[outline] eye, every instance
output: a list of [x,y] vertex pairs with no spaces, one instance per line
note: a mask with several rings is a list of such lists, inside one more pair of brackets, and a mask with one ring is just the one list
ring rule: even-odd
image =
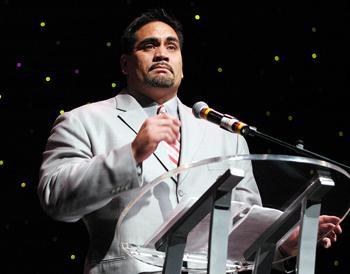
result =
[[176,44],[169,44],[167,47],[167,49],[174,51],[178,49],[176,48],[178,48]]
[[146,44],[143,46],[144,51],[145,50],[150,50],[155,48],[155,45],[150,43]]

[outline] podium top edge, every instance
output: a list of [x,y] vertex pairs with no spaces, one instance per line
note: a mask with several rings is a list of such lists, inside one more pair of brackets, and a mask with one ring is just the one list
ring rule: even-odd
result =
[[159,181],[170,177],[178,174],[195,167],[226,161],[272,161],[291,162],[303,164],[310,164],[324,168],[336,171],[342,174],[346,177],[350,179],[350,175],[347,171],[340,167],[332,163],[326,161],[308,157],[300,156],[289,155],[275,154],[245,154],[239,155],[233,155],[214,157],[208,158],[190,163],[183,164],[176,168],[169,171],[154,179],[154,181]]

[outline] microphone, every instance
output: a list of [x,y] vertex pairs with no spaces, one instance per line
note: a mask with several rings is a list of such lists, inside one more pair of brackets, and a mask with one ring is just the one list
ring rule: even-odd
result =
[[321,155],[305,149],[303,146],[298,145],[294,146],[288,143],[276,138],[258,131],[255,127],[250,126],[240,121],[231,115],[223,114],[211,108],[204,102],[201,101],[194,104],[192,108],[192,111],[195,117],[201,119],[205,119],[220,126],[222,128],[231,132],[240,134],[244,136],[258,137],[267,141],[280,145],[296,152],[300,154],[308,157],[312,157],[320,159],[342,167],[350,171],[350,166],[343,164],[331,159]]
[[252,130],[256,130],[250,127],[246,124],[240,121],[234,117],[230,115],[221,113],[211,108],[204,102],[201,101],[194,104],[192,108],[193,113],[196,118],[205,119],[220,126],[222,128],[231,132],[236,133],[243,135],[252,134]]

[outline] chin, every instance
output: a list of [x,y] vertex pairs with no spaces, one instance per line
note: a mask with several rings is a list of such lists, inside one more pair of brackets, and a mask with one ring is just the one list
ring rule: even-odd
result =
[[165,77],[155,77],[157,78],[147,79],[146,78],[146,82],[150,85],[149,86],[157,88],[173,88],[175,83],[173,78]]

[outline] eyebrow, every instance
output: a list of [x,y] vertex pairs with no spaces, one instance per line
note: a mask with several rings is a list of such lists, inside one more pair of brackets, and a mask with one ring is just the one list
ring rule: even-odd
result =
[[167,40],[166,38],[167,42],[175,42],[179,44],[179,39],[175,38],[177,37],[170,36],[168,38],[167,36]]

